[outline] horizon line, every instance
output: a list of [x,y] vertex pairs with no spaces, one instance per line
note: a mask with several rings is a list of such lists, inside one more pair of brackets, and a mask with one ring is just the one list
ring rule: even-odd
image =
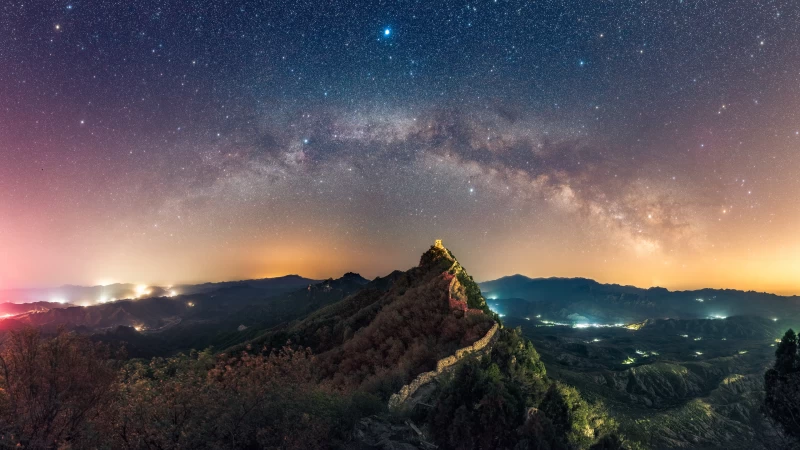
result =
[[[361,276],[359,272],[347,271],[338,277],[312,278],[296,273],[291,273],[277,276],[242,278],[213,281],[185,282],[169,284],[165,283],[116,282],[107,284],[89,284],[85,285],[65,283],[58,286],[22,287],[12,287],[0,289],[0,292],[18,291],[51,290],[70,287],[87,288],[99,288],[117,285],[145,285],[149,287],[170,288],[174,286],[197,286],[207,284],[231,283],[284,278],[294,276],[317,282],[324,281],[328,279],[338,279],[349,273],[354,273]],[[603,282],[593,278],[582,276],[542,276],[534,277],[520,273],[515,273],[483,281],[475,281],[479,284],[494,282],[504,278],[517,277],[524,277],[530,280],[546,280],[551,279],[574,280],[588,280],[603,285],[607,285],[634,288],[643,290],[656,289],[663,289],[669,292],[689,292],[705,290],[722,290],[773,295],[781,297],[800,297],[800,292],[796,291],[792,292],[771,291],[750,289],[744,289],[708,286],[691,288],[673,288],[657,285],[647,287],[616,282]],[[371,278],[363,277],[370,280],[387,276],[392,272]]]

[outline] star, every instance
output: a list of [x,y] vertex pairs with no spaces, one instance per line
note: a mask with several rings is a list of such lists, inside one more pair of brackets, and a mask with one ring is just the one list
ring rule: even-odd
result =
[[[753,2],[738,2],[735,9],[714,8],[712,2],[692,2],[698,19],[677,17],[668,2],[652,2],[634,12],[617,1],[573,15],[568,5],[562,18],[549,12],[557,2],[525,2],[524,8],[493,0],[478,8],[455,1],[430,2],[424,9],[343,7],[333,2],[305,1],[329,31],[321,35],[318,20],[288,20],[276,10],[252,10],[247,1],[234,8],[206,8],[201,21],[184,21],[215,1],[150,2],[134,17],[124,8],[84,8],[85,1],[65,0],[50,10],[8,15],[8,29],[16,31],[3,50],[14,56],[0,63],[0,79],[15,81],[4,85],[3,125],[21,130],[2,142],[27,151],[0,167],[0,180],[19,189],[0,194],[8,213],[28,211],[26,196],[37,199],[29,231],[20,219],[13,236],[62,236],[52,224],[60,222],[94,240],[91,231],[113,223],[150,233],[132,235],[122,246],[132,275],[152,243],[153,222],[174,209],[184,212],[183,246],[164,248],[170,259],[203,245],[271,247],[264,233],[282,237],[287,245],[302,235],[295,222],[304,218],[310,229],[353,254],[352,234],[376,243],[386,230],[403,229],[394,242],[416,242],[419,231],[442,226],[442,233],[474,237],[488,228],[499,242],[514,242],[536,232],[538,246],[564,248],[574,274],[586,272],[585,261],[615,261],[613,281],[650,283],[632,257],[652,243],[654,278],[678,280],[677,261],[696,261],[713,255],[712,246],[730,245],[730,254],[759,246],[752,234],[758,224],[768,239],[794,238],[782,225],[793,220],[790,198],[800,196],[800,185],[789,183],[800,160],[800,126],[784,93],[793,91],[793,51],[800,43],[788,9],[775,24],[776,11]],[[60,263],[76,257],[98,267],[104,256],[77,245],[76,240],[48,238],[54,246],[19,242],[20,259],[26,246]],[[795,283],[738,269],[728,278],[749,289],[749,279],[759,279],[756,289]],[[54,178],[52,192],[25,174],[33,161],[43,161]],[[171,276],[195,278],[193,263],[182,268],[160,261]],[[141,172],[164,182],[116,193],[119,187],[138,183]],[[744,30],[693,26],[704,23],[737,23],[741,16],[749,18]],[[415,223],[406,222],[406,201],[427,206]],[[20,276],[61,283],[47,271],[19,270]],[[591,233],[598,246],[614,250],[609,256],[581,244]],[[117,231],[100,231],[99,243],[117,242]],[[521,270],[546,270],[520,256]],[[72,151],[52,154],[48,146],[58,141]],[[0,289],[11,268],[0,258]],[[759,260],[770,261],[768,250],[753,250]],[[223,234],[209,231],[230,217]],[[472,269],[479,275],[497,270],[486,265]],[[147,205],[146,212],[128,210],[124,205]],[[641,26],[667,19],[670,27]],[[728,182],[741,176],[747,170],[747,184]],[[656,268],[662,256],[676,264]],[[81,210],[65,214],[67,203]],[[0,226],[0,242],[10,237]],[[376,213],[376,200],[388,204]],[[343,261],[340,268],[358,269]]]

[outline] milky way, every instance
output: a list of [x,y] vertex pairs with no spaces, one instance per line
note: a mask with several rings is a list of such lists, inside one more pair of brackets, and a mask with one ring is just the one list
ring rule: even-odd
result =
[[337,276],[349,269],[370,277],[409,267],[433,240],[440,237],[478,280],[519,273],[531,276],[585,276],[608,282],[675,288],[726,287],[800,293],[800,122],[795,115],[800,107],[800,6],[793,1],[523,2],[494,0],[475,2],[177,2],[143,1],[4,2],[0,7],[0,231],[0,288],[99,282],[172,283],[300,274],[311,277]]

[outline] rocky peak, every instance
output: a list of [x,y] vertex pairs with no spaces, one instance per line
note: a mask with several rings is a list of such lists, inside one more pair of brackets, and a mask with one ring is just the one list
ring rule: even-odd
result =
[[419,267],[430,271],[443,274],[444,278],[451,282],[448,288],[451,307],[465,312],[469,309],[481,310],[489,315],[490,311],[477,285],[468,273],[464,269],[450,251],[443,245],[442,241],[437,239],[434,243],[421,257]]
[[419,266],[425,268],[441,268],[442,271],[447,270],[455,261],[455,259],[450,251],[444,247],[441,240],[436,240],[435,242],[421,257]]
[[365,284],[369,282],[370,281],[360,275],[360,274],[352,272],[346,272],[341,278],[341,280],[346,280],[353,281],[358,283]]

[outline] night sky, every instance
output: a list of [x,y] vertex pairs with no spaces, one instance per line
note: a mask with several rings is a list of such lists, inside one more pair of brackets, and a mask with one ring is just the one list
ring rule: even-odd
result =
[[411,267],[435,238],[441,238],[477,280],[518,273],[530,276],[585,276],[607,282],[672,288],[726,287],[796,294],[800,287],[800,2],[743,0],[559,1],[150,1],[5,1],[0,11],[0,288],[121,282],[169,284],[299,274],[320,279],[355,270],[368,278]]

